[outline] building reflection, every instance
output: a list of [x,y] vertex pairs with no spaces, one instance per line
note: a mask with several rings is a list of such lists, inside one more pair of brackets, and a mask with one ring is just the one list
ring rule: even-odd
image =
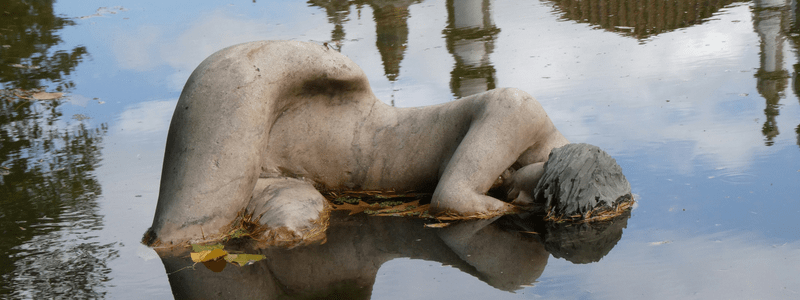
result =
[[496,71],[490,60],[490,56],[494,48],[494,43],[500,31],[493,22],[491,12],[490,0],[447,0],[448,19],[447,26],[443,33],[445,37],[447,49],[455,59],[455,64],[451,76],[450,85],[452,93],[457,97],[464,97],[496,88]]
[[[492,22],[490,0],[471,0],[459,1],[451,0],[446,3],[448,18],[447,27],[443,30],[448,50],[455,58],[455,64],[451,76],[450,84],[452,93],[459,98],[489,90],[495,89],[495,70],[489,59],[494,47],[494,41],[500,31]],[[323,8],[334,27],[330,43],[340,51],[345,35],[343,25],[349,18],[351,6],[355,6],[359,12],[361,7],[367,5],[373,10],[373,18],[376,24],[376,46],[381,57],[386,78],[394,84],[400,75],[400,66],[405,54],[408,41],[408,31],[409,6],[421,2],[420,0],[348,1],[338,1],[310,0],[309,5]]]
[[757,79],[757,90],[767,103],[764,112],[766,119],[762,127],[762,133],[765,137],[767,146],[773,145],[773,140],[779,133],[776,117],[779,113],[779,100],[784,97],[784,92],[788,84],[789,72],[783,68],[784,60],[783,47],[790,24],[790,11],[786,9],[791,3],[786,0],[754,0],[753,17],[754,28],[760,39],[760,66],[755,75]]
[[330,23],[334,25],[334,28],[331,33],[331,41],[330,45],[338,51],[341,51],[341,46],[346,34],[344,30],[343,24],[349,20],[350,7],[351,7],[353,1],[345,0],[311,0],[307,2],[310,6],[320,7],[324,9]]
[[[742,1],[730,0],[676,0],[662,1],[626,0],[549,0],[564,19],[595,25],[601,29],[643,40],[655,35],[702,23],[725,6]],[[448,18],[446,27],[443,31],[448,51],[453,55],[455,62],[451,75],[450,85],[451,91],[456,97],[463,97],[496,88],[496,71],[490,59],[499,31],[492,19],[491,0],[447,0],[446,5]],[[800,95],[800,64],[796,64],[791,75],[784,68],[784,44],[788,38],[800,49],[800,27],[797,23],[797,17],[800,12],[795,0],[756,0],[753,9],[753,25],[760,38],[760,67],[756,73],[758,93],[765,99],[766,105],[764,110],[765,120],[762,126],[762,133],[768,146],[774,144],[773,139],[780,133],[776,119],[779,114],[780,99],[784,97],[789,78],[792,77],[794,94]],[[409,7],[421,0],[386,0],[382,1],[346,0],[310,0],[309,5],[323,8],[334,28],[331,34],[331,44],[340,51],[345,35],[343,24],[348,21],[351,7],[356,6],[359,14],[363,6],[371,6],[376,24],[377,48],[381,57],[386,78],[393,83],[397,81],[408,41],[408,29]],[[796,125],[795,132],[800,147],[800,125]]]
[[[396,82],[400,74],[400,65],[404,57],[408,41],[408,35],[409,31],[407,21],[409,17],[409,6],[420,2],[423,0],[357,0],[353,1],[337,0],[311,0],[307,2],[310,6],[321,7],[325,10],[329,20],[334,26],[331,38],[331,44],[335,49],[340,51],[344,41],[345,33],[343,27],[344,22],[349,20],[350,7],[355,5],[360,16],[360,8],[367,5],[373,10],[373,18],[376,24],[376,46],[381,57],[384,69],[384,74],[391,83]],[[390,103],[394,105],[393,98]]]
[[52,299],[66,296],[78,298],[102,298],[110,270],[107,263],[118,255],[112,244],[103,244],[92,241],[89,233],[104,226],[97,199],[101,193],[101,186],[93,173],[100,163],[102,138],[108,129],[103,125],[99,128],[90,128],[80,121],[67,126],[59,100],[38,101],[31,95],[45,89],[68,92],[74,85],[68,76],[88,53],[85,46],[78,46],[70,50],[53,50],[63,48],[59,32],[63,27],[74,25],[73,21],[53,13],[53,1],[5,1],[0,13],[0,99],[0,262],[0,294],[13,298]]
[[644,39],[662,33],[702,23],[710,18],[715,13],[724,7],[732,3],[746,1],[738,0],[672,0],[658,1],[636,0],[547,0],[555,5],[555,9],[563,14],[562,18],[582,23],[588,23],[608,31],[614,32],[639,39]]
[[[791,20],[791,24],[788,35],[793,44],[796,49],[800,48],[800,8],[796,0],[792,0],[790,6],[792,10],[790,14]],[[800,62],[793,65],[792,78],[792,89],[800,102]],[[799,123],[795,129],[797,144],[800,148],[800,124]]]

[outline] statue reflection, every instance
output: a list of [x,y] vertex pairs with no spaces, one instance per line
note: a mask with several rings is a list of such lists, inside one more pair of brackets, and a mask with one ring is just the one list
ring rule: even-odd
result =
[[247,251],[258,251],[267,258],[246,267],[229,266],[216,273],[199,264],[193,268],[185,268],[193,264],[185,253],[160,253],[175,298],[234,298],[238,299],[261,298],[319,298],[370,299],[377,273],[382,264],[392,259],[404,257],[434,261],[456,268],[479,279],[500,290],[512,291],[533,283],[543,272],[550,254],[577,263],[596,262],[611,250],[620,239],[630,214],[626,214],[611,221],[589,224],[545,224],[516,214],[493,219],[461,222],[442,228],[426,228],[424,219],[393,217],[372,217],[362,214],[350,215],[339,210],[332,214],[326,243],[303,246],[292,249],[274,248]]

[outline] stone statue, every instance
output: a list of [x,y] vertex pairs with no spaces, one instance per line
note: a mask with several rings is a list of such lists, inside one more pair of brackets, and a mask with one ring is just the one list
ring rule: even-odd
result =
[[[244,215],[266,228],[265,238],[300,239],[325,230],[329,204],[319,191],[354,190],[432,191],[430,213],[435,216],[457,218],[489,218],[542,202],[561,214],[583,213],[600,205],[612,204],[630,193],[630,187],[613,159],[583,161],[578,172],[569,171],[570,155],[559,156],[559,161],[547,161],[552,150],[566,145],[593,155],[609,155],[586,144],[571,144],[555,127],[540,104],[529,94],[514,88],[496,89],[440,105],[415,108],[396,108],[379,101],[372,92],[365,74],[353,61],[326,46],[294,41],[260,41],[231,46],[212,55],[199,65],[187,81],[171,121],[166,147],[158,202],[152,226],[143,239],[146,244],[176,244],[209,240],[224,234],[234,219]],[[505,190],[507,202],[485,195],[492,188]],[[561,195],[586,198],[590,200],[555,199],[552,194]],[[611,189],[590,188],[598,183],[613,185]],[[603,170],[618,170],[619,176],[605,176]],[[585,186],[565,186],[564,182],[579,182]],[[567,176],[583,176],[585,180],[571,179]],[[577,201],[583,205],[562,205]],[[548,179],[546,183],[538,184],[542,177]],[[596,180],[597,176],[614,180]]]

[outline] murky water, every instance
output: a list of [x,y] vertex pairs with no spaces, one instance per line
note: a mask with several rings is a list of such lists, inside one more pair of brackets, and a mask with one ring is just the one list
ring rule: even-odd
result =
[[[640,201],[630,217],[606,239],[593,234],[607,229],[552,230],[526,227],[525,221],[504,219],[482,229],[473,244],[454,244],[445,230],[421,230],[415,220],[341,217],[325,245],[297,251],[265,250],[270,262],[213,273],[201,266],[178,277],[222,287],[242,284],[265,293],[291,290],[303,295],[303,274],[326,274],[324,290],[377,299],[442,298],[640,298],[794,299],[800,297],[800,158],[800,55],[800,26],[796,1],[636,1],[632,0],[534,1],[259,1],[175,3],[171,1],[91,1],[69,2],[7,0],[0,5],[0,255],[0,296],[11,298],[169,298],[172,294],[167,271],[183,262],[163,261],[138,241],[151,222],[156,202],[166,129],[182,85],[196,65],[214,51],[239,42],[267,39],[290,39],[330,44],[364,68],[378,97],[397,106],[428,106],[497,87],[518,87],[537,97],[557,126],[571,141],[596,144],[617,158]],[[611,242],[597,259],[575,259],[569,246],[587,245],[576,232]],[[64,92],[61,100],[36,100],[35,92]],[[238,273],[250,272],[270,275],[260,283]],[[524,231],[550,232],[533,239]]]

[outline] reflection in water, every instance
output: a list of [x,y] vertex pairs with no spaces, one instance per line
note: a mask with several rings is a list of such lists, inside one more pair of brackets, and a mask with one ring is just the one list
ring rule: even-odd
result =
[[59,50],[51,53],[50,49],[62,43],[57,31],[65,26],[74,25],[72,21],[54,15],[51,1],[4,1],[0,23],[0,83],[5,88],[0,91],[0,262],[0,295],[9,295],[13,298],[57,298],[66,295],[78,298],[96,298],[101,296],[110,271],[106,263],[117,255],[111,244],[98,244],[89,233],[102,228],[102,216],[98,214],[97,198],[102,191],[93,171],[99,166],[102,137],[106,131],[105,125],[95,129],[87,128],[82,121],[70,126],[62,119],[61,101],[35,101],[30,94],[55,84],[55,90],[68,91],[73,85],[66,76],[76,67],[87,52],[85,47],[79,46],[70,51]]
[[454,57],[456,62],[452,72],[450,84],[452,93],[458,97],[463,97],[493,89],[495,88],[495,69],[489,60],[494,48],[494,42],[500,31],[492,22],[490,0],[466,0],[462,1],[450,0],[447,3],[448,18],[447,27],[443,32],[448,50]]
[[0,266],[0,293],[37,298],[49,298],[67,294],[78,297],[98,297],[110,270],[104,263],[117,255],[111,244],[101,245],[91,240],[89,233],[102,228],[102,216],[98,214],[97,198],[102,191],[93,171],[99,166],[102,137],[107,128],[89,129],[82,122],[72,128],[65,128],[60,123],[61,113],[57,101],[38,103],[16,96],[25,93],[21,90],[2,90],[0,97],[0,196],[0,252],[3,262]]
[[[343,1],[332,0],[328,1],[322,0],[311,0],[307,2],[312,6],[324,8],[329,20],[334,26],[331,39],[332,46],[340,52],[345,35],[343,23],[347,21],[351,5],[356,5],[360,16],[360,8],[364,5],[369,5],[373,11],[373,18],[376,24],[376,45],[382,59],[385,75],[390,82],[395,83],[400,73],[400,67],[408,42],[408,30],[409,6],[421,2],[421,0],[367,0]],[[394,106],[394,98],[390,102]]]
[[[349,14],[352,1],[348,0],[309,0],[307,3],[311,6],[320,7],[324,9],[330,23],[334,24],[334,28],[331,34],[331,46],[335,48],[337,51],[341,51],[342,43],[346,35],[344,31],[344,23],[349,21]],[[360,15],[360,8],[361,4],[358,4],[359,13]]]
[[598,26],[605,30],[618,33],[640,39],[645,39],[658,34],[702,23],[722,8],[732,3],[744,1],[724,0],[674,0],[658,1],[636,0],[550,0],[562,14],[564,18],[581,23],[587,23]]
[[[382,264],[393,259],[403,257],[433,261],[456,268],[479,279],[500,290],[513,291],[534,283],[543,273],[550,253],[580,263],[598,260],[612,249],[620,239],[629,215],[617,218],[610,223],[572,226],[560,224],[541,224],[516,216],[508,216],[498,219],[461,222],[439,229],[425,228],[423,219],[388,217],[370,217],[363,214],[350,216],[340,211],[332,214],[326,243],[289,249],[272,248],[259,250],[268,258],[252,265],[243,267],[228,266],[217,274],[199,265],[194,268],[185,268],[193,263],[182,253],[161,253],[175,298],[185,299],[211,295],[224,295],[229,298],[277,298],[281,296],[304,299],[309,298],[370,299],[377,273]],[[536,235],[532,230],[539,230],[543,235]]]
[[392,82],[396,82],[400,73],[400,64],[404,56],[408,41],[408,27],[407,20],[409,16],[408,6],[419,2],[419,0],[374,0],[372,1],[367,1],[373,10],[374,18],[376,25],[376,45],[381,56],[384,68],[384,75]]
[[[478,0],[456,1],[451,0],[447,2],[448,22],[443,32],[448,50],[454,57],[456,62],[451,75],[451,91],[459,98],[493,89],[495,88],[495,70],[489,59],[494,47],[494,41],[501,30],[494,25],[491,16],[490,0]],[[382,59],[385,75],[390,82],[396,82],[400,73],[400,65],[403,59],[408,42],[408,30],[409,6],[421,2],[420,0],[327,1],[321,0],[309,0],[309,5],[324,8],[329,20],[334,26],[331,42],[340,51],[345,34],[342,24],[347,21],[351,5],[356,5],[359,12],[362,5],[369,5],[373,11],[373,17],[376,24],[376,45]],[[394,106],[394,98],[390,102]]]
[[787,0],[757,0],[753,9],[753,21],[755,30],[758,34],[761,41],[760,46],[760,67],[755,76],[757,80],[757,89],[759,93],[766,101],[766,107],[764,111],[766,119],[762,127],[762,132],[766,139],[766,146],[773,146],[773,139],[780,133],[775,119],[779,112],[779,100],[784,97],[784,91],[787,86],[789,75],[787,71],[783,69],[783,47],[790,24],[790,12],[786,9],[789,4]]
[[53,14],[53,0],[33,1],[10,0],[3,2],[0,20],[0,82],[3,86],[29,89],[41,86],[47,81],[57,84],[56,90],[63,90],[73,86],[72,82],[66,81],[61,77],[70,74],[87,53],[86,47],[78,46],[69,51],[59,50],[51,53],[50,49],[59,44],[62,40],[56,32],[66,26],[74,25],[74,21]]
[[[792,41],[795,48],[800,48],[800,7],[796,0],[792,0],[789,7],[794,9],[790,12],[791,22],[791,26],[789,30],[789,35]],[[792,77],[793,83],[792,87],[795,95],[800,95],[800,62],[793,65],[793,70]],[[800,148],[800,125],[799,123],[795,129],[797,144]]]

